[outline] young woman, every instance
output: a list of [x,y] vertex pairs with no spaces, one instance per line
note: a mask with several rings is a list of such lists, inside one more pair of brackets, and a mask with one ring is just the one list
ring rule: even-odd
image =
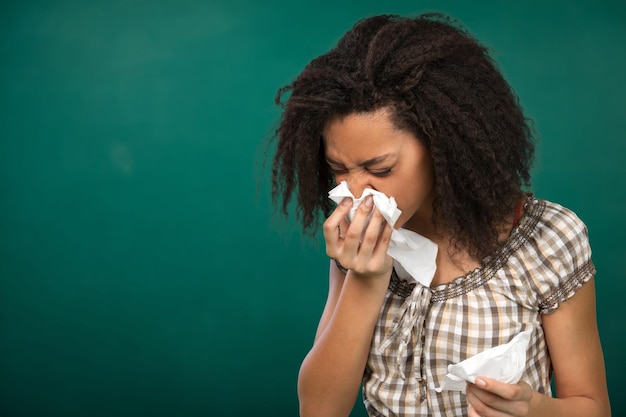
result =
[[[328,296],[313,345],[299,372],[298,390],[302,416],[349,416],[362,383],[365,406],[370,416],[609,416],[610,412],[601,347],[596,324],[593,265],[585,225],[567,208],[535,197],[526,190],[534,150],[532,132],[513,92],[481,45],[460,26],[444,16],[431,14],[410,18],[379,16],[362,20],[347,33],[332,50],[312,61],[292,84],[278,91],[277,102],[284,105],[273,166],[273,197],[285,212],[294,193],[305,232],[313,232],[324,215],[323,231],[330,263]],[[436,271],[429,286],[399,277],[387,252],[392,230],[368,196],[348,222],[352,200],[348,198],[334,208],[327,191],[343,180],[356,198],[368,187],[395,198],[402,213],[395,225],[422,235],[437,244]],[[525,371],[519,383],[509,384],[479,376],[462,391],[438,391],[450,365],[508,341],[522,331],[531,331]],[[550,387],[554,376],[556,394]]]

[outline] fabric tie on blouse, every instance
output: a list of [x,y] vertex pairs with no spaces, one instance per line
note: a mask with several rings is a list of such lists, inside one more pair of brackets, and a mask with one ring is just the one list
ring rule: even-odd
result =
[[406,298],[400,309],[401,313],[395,328],[391,333],[377,348],[379,353],[383,353],[391,344],[395,340],[399,339],[398,353],[396,359],[397,370],[403,380],[407,378],[404,369],[408,359],[408,345],[411,339],[411,334],[414,329],[417,339],[414,348],[419,350],[413,354],[415,376],[420,380],[424,377],[421,375],[422,359],[424,318],[430,305],[431,292],[430,288],[422,286],[418,282],[415,286],[409,297]]

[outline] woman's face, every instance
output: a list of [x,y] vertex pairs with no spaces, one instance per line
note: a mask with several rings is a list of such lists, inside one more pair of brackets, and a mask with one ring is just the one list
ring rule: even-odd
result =
[[343,118],[334,119],[327,123],[323,132],[323,139],[326,159],[338,183],[345,180],[354,196],[358,198],[364,189],[369,187],[390,196],[394,197],[402,213],[395,228],[403,226],[418,233],[430,230],[432,225],[433,171],[430,154],[425,146],[411,132],[397,129],[391,121],[389,110],[384,108],[368,113],[356,113]]

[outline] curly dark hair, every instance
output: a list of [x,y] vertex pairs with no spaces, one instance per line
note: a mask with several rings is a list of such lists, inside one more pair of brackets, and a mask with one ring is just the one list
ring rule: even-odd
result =
[[272,165],[272,202],[286,214],[293,194],[297,194],[297,215],[306,234],[314,234],[322,215],[327,217],[334,208],[326,194],[335,182],[324,156],[322,131],[330,120],[356,113],[369,112],[388,107],[397,128],[412,132],[428,149],[432,156],[435,181],[434,221],[438,229],[450,237],[453,247],[466,249],[474,259],[481,260],[500,246],[499,233],[530,183],[530,172],[534,151],[534,139],[530,121],[523,113],[517,97],[496,67],[487,50],[457,22],[444,14],[430,13],[410,18],[393,15],[376,16],[362,20],[342,37],[335,48],[311,61],[292,83],[278,90],[275,100],[284,109],[274,137],[278,142]]

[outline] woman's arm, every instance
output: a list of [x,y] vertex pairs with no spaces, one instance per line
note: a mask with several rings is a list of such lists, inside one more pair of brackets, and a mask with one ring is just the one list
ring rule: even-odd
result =
[[345,280],[345,275],[337,266],[335,261],[331,259],[330,261],[329,274],[329,285],[328,294],[325,306],[318,325],[315,337],[315,341],[317,341],[327,325],[334,311]]
[[[345,223],[346,237],[338,237],[339,223],[345,222],[346,207],[341,204],[325,223],[324,230],[328,256],[337,259],[350,270],[345,276],[331,263],[329,293],[327,303],[321,318],[314,345],[302,363],[298,380],[298,390],[301,417],[320,416],[328,417],[349,415],[357,398],[368,355],[372,336],[391,276],[392,261],[386,253],[392,229],[385,222],[379,212],[375,210],[368,225],[365,219],[372,210],[372,205],[366,206],[362,204],[349,227]],[[365,227],[366,231],[361,242],[362,231]]]
[[594,283],[592,279],[581,287],[572,298],[562,303],[555,312],[541,317],[555,376],[557,399],[533,391],[525,382],[512,385],[485,378],[478,378],[475,384],[468,384],[468,400],[474,410],[470,410],[469,417],[490,416],[605,417],[610,416],[610,407],[607,388],[603,355],[597,328]]

